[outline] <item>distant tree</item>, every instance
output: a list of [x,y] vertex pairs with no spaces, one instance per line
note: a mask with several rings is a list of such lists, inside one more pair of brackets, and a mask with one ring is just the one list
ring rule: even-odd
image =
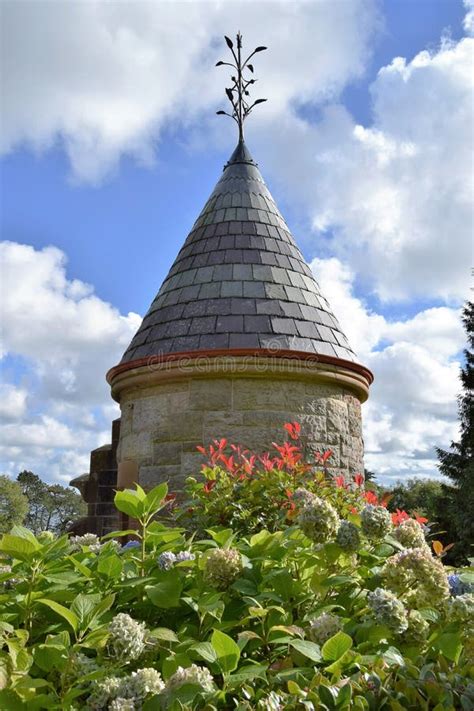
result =
[[80,495],[68,488],[60,485],[50,485],[44,482],[33,472],[24,470],[18,475],[17,480],[28,502],[28,511],[24,524],[36,534],[47,529],[59,534],[64,533],[74,521],[85,515],[87,508]]
[[376,474],[370,470],[366,468],[364,468],[364,478],[366,482],[373,481],[376,479]]
[[458,408],[460,424],[460,440],[452,443],[449,451],[438,448],[439,470],[454,483],[452,487],[445,486],[446,505],[453,513],[458,543],[455,549],[457,555],[466,558],[473,555],[474,535],[474,302],[468,302],[464,308],[462,320],[467,334],[468,346],[464,351],[465,364],[461,369],[460,377],[462,386],[462,392],[458,399]]
[[9,531],[13,525],[23,523],[27,514],[28,508],[28,499],[22,492],[22,487],[16,482],[4,475],[0,475],[0,533],[4,533]]
[[[391,496],[389,503],[389,507],[392,512],[398,509],[406,511],[412,515],[416,513],[427,518],[431,532],[435,538],[442,541],[444,545],[457,542],[457,534],[452,509],[446,494],[446,486],[440,480],[411,478],[403,482],[399,482],[388,491]],[[454,563],[454,551],[450,551],[446,559],[450,564]]]

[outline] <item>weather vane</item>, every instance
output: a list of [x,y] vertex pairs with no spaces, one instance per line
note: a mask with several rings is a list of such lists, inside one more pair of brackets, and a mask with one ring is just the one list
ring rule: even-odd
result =
[[234,44],[230,38],[225,35],[225,40],[233,56],[234,62],[227,62],[221,61],[217,62],[216,66],[229,66],[236,70],[237,74],[231,76],[232,86],[225,89],[226,94],[232,106],[232,113],[221,110],[215,112],[219,115],[225,115],[234,119],[238,125],[239,131],[239,141],[243,141],[243,125],[245,120],[256,105],[264,102],[268,99],[258,99],[251,103],[249,91],[248,87],[256,83],[256,79],[252,77],[248,78],[244,77],[244,71],[248,70],[253,76],[254,72],[254,66],[248,62],[256,53],[266,50],[267,48],[263,46],[258,47],[242,62],[241,54],[242,46],[242,36],[239,31],[236,36],[237,51],[234,50]]

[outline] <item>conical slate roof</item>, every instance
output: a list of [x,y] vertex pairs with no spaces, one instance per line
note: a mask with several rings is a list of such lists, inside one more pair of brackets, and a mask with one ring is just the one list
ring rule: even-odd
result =
[[293,238],[245,144],[240,142],[225,167],[223,174],[194,225],[143,321],[122,359],[122,364],[148,357],[182,352],[239,349],[304,352],[353,361],[356,357]]

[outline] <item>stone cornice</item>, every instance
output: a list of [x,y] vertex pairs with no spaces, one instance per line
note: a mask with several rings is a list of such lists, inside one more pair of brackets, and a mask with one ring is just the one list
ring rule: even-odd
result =
[[227,350],[195,351],[168,354],[160,356],[151,356],[120,364],[110,369],[107,374],[107,382],[111,385],[112,397],[119,402],[123,392],[148,387],[166,381],[175,381],[191,377],[196,378],[229,377],[236,378],[307,379],[338,384],[353,390],[362,403],[368,398],[369,385],[373,382],[373,375],[369,369],[355,362],[338,359],[334,357],[295,351],[254,349],[225,349]]

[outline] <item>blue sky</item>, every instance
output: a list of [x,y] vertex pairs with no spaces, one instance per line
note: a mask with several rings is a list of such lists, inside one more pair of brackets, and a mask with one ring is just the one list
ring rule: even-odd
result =
[[[88,33],[90,68],[79,50],[81,25],[42,3],[6,3],[6,58],[15,74],[6,84],[7,112],[2,160],[2,236],[7,242],[3,269],[20,299],[6,298],[3,382],[11,413],[5,412],[4,447],[5,470],[13,475],[24,466],[52,479],[65,480],[86,465],[87,448],[103,443],[113,410],[103,379],[147,309],[235,144],[234,126],[214,115],[226,75],[213,67],[221,27],[229,33],[253,11],[239,3],[190,3],[204,24],[192,48],[183,43],[182,24],[165,3],[155,3],[152,10],[139,3],[106,11],[106,3],[71,3]],[[346,319],[362,359],[375,371],[378,389],[366,416],[368,463],[387,477],[436,474],[433,446],[447,444],[456,431],[457,369],[463,337],[458,310],[467,293],[471,215],[464,191],[470,165],[458,161],[472,139],[468,107],[460,110],[470,94],[467,39],[470,4],[451,0],[322,1],[295,5],[292,18],[284,7],[276,5],[275,30],[265,26],[265,2],[252,4],[255,24],[248,32],[270,48],[256,70],[269,101],[249,127],[248,143],[278,203],[341,321]],[[116,33],[115,56],[109,59],[100,39],[103,28]],[[63,40],[52,41],[37,61],[44,28]],[[203,87],[189,101],[181,99],[197,76]],[[416,383],[406,373],[419,367],[433,372]],[[27,337],[30,298],[38,332]],[[71,312],[72,328],[63,315],[50,330],[56,308]],[[403,381],[399,394],[392,391],[391,380],[397,368]],[[176,68],[176,91],[168,77],[167,62]],[[41,435],[54,437],[61,446],[41,445]],[[151,55],[161,39],[168,49],[156,58]],[[157,23],[156,36],[145,24],[146,15]],[[38,5],[43,10],[43,29],[36,28]],[[99,343],[101,318],[108,324],[103,342]],[[129,56],[144,58],[131,73]],[[282,61],[291,65],[291,73],[280,75]],[[128,60],[126,80],[116,71]],[[294,22],[293,36],[281,28]],[[134,73],[143,93],[132,87]]]

